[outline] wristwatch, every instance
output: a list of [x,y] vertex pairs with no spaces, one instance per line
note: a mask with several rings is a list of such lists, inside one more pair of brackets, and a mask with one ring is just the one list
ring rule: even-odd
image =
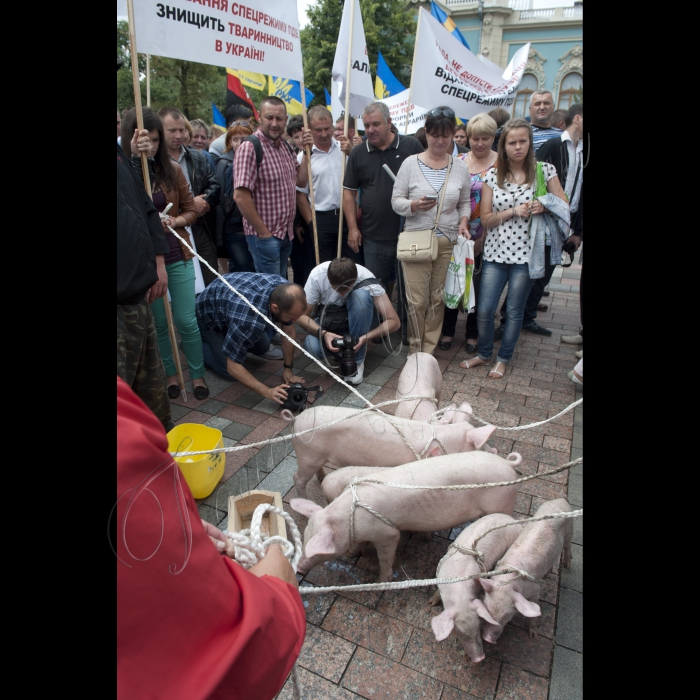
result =
[[283,362],[283,366],[284,368],[293,369],[293,364],[284,364]]

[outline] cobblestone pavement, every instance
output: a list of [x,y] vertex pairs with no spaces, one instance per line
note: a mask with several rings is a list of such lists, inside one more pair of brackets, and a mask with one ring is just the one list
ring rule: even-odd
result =
[[[556,569],[545,577],[540,603],[543,615],[538,638],[528,639],[526,619],[518,615],[508,626],[496,645],[485,644],[486,659],[478,665],[469,661],[455,637],[436,643],[429,621],[443,609],[426,607],[434,588],[392,592],[333,594],[305,598],[308,632],[298,663],[303,700],[348,700],[358,698],[468,700],[478,699],[565,700],[582,698],[582,518],[576,518],[572,570]],[[464,347],[465,316],[461,315],[452,349],[434,352],[443,373],[442,403],[469,401],[475,414],[499,426],[524,425],[553,416],[582,395],[566,376],[576,363],[577,346],[560,343],[560,335],[575,335],[579,330],[579,265],[557,270],[550,284],[549,309],[538,314],[537,322],[553,331],[550,338],[523,332],[503,380],[489,379],[487,367],[462,370],[458,364],[467,357]],[[226,445],[251,444],[290,430],[277,405],[235,383],[206,372],[211,397],[199,402],[189,393],[187,402],[173,401],[171,406],[176,423],[202,423],[222,430]],[[223,480],[211,496],[199,502],[201,518],[226,529],[228,496],[257,488],[282,492],[285,510],[293,515],[303,535],[306,519],[292,511],[288,503],[295,495],[292,479],[297,463],[289,443],[227,453]],[[521,453],[523,474],[539,473],[582,456],[583,405],[541,427],[515,432],[496,431],[489,442],[502,456],[514,451]],[[434,577],[437,563],[460,528],[424,537],[403,533],[394,565],[394,580]],[[526,518],[547,500],[567,495],[572,505],[582,507],[582,468],[582,464],[569,471],[523,483],[516,500],[516,518]],[[397,381],[406,356],[406,347],[394,354],[381,344],[368,351],[361,393],[374,403],[395,398]],[[311,569],[300,585],[318,586],[377,581],[377,560],[372,545],[355,559],[342,558]],[[327,405],[360,406],[359,400],[304,356],[295,358],[295,370],[310,384],[320,383],[328,390],[320,402]],[[281,382],[282,361],[248,361],[246,365],[260,381],[271,386]],[[308,485],[311,499],[325,503],[316,476]],[[286,700],[292,697],[290,680],[277,697]],[[401,343],[399,332],[390,339],[395,350]]]

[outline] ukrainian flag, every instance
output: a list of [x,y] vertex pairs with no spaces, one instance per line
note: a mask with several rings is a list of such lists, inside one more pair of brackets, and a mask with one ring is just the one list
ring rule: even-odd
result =
[[328,92],[326,88],[324,86],[324,93],[326,105],[329,109],[331,106],[331,96]]
[[[290,116],[298,115],[303,113],[303,108],[301,96],[301,87],[299,81],[292,80],[268,75],[269,85],[269,95],[278,97],[284,101],[287,107],[287,111]],[[306,101],[307,107],[314,98],[314,94],[309,90],[305,88]]]
[[265,89],[267,82],[266,77],[264,74],[248,71],[233,69],[226,69],[237,76],[243,86],[253,88],[261,91]]
[[378,100],[381,100],[404,91],[405,87],[398,81],[386,63],[380,50],[379,50],[375,83],[375,95]]
[[470,47],[460,32],[457,28],[455,23],[436,3],[431,0],[431,15],[436,19],[456,38],[470,51]]

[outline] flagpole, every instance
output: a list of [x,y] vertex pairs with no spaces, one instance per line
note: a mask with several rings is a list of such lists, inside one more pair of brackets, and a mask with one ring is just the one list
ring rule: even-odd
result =
[[[345,92],[344,119],[344,136],[348,139],[350,94],[351,84],[352,56],[352,49],[354,29],[354,18],[355,0],[350,0],[351,4],[350,13],[347,68],[346,73]],[[346,156],[343,152],[341,171],[340,194],[340,208],[338,238],[337,257],[341,257],[342,249],[343,209],[344,194],[343,185],[345,173]]]
[[146,54],[146,80],[147,102],[147,106],[151,106],[151,85],[150,62],[150,54]]
[[[139,131],[144,129],[138,65],[138,57],[136,44],[133,0],[127,0],[129,31],[130,51],[137,125]],[[179,384],[183,401],[187,402],[187,397],[182,369],[175,335],[171,307],[166,295],[163,300],[174,359],[176,366]],[[141,161],[144,183],[148,196],[152,198],[152,193],[146,153],[141,151]]]
[[416,49],[418,45],[418,40],[420,28],[421,13],[423,10],[422,5],[419,9],[419,15],[417,25],[417,31],[414,46],[414,53],[412,62],[411,81],[410,79],[408,101],[406,111],[406,117],[404,135],[407,135],[412,96],[412,87],[415,69],[416,69]]
[[[320,258],[318,242],[315,202],[312,177],[311,154],[311,147],[307,145],[305,148],[307,158],[308,176],[308,181],[312,220],[313,235],[315,252],[316,265],[320,265]],[[300,81],[300,88],[303,111],[303,121],[305,130],[309,128],[308,123],[305,88],[303,77]]]

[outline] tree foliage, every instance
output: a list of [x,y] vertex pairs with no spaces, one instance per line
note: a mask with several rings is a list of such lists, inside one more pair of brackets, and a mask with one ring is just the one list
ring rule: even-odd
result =
[[[382,3],[371,0],[360,0],[360,4],[372,77],[376,75],[377,58],[380,48],[387,63],[398,80],[408,87],[409,83],[416,29],[414,9],[403,0],[386,0]],[[334,60],[343,8],[343,0],[317,0],[316,5],[309,7],[307,11],[309,22],[301,32],[303,62],[306,85],[315,95],[312,104],[325,104],[323,88],[330,90],[332,65]]]
[[[156,110],[167,105],[177,106],[189,119],[198,118],[204,119],[209,124],[212,120],[212,101],[223,112],[226,106],[226,68],[156,56],[151,56],[150,62],[151,80],[151,107]],[[117,107],[121,109],[134,106],[133,80],[131,70],[131,58],[129,50],[128,23],[124,21],[117,21],[117,57],[124,59],[124,65],[117,75]],[[141,73],[146,73],[146,56],[139,53],[139,69]],[[146,106],[146,78],[140,81],[142,103]]]

